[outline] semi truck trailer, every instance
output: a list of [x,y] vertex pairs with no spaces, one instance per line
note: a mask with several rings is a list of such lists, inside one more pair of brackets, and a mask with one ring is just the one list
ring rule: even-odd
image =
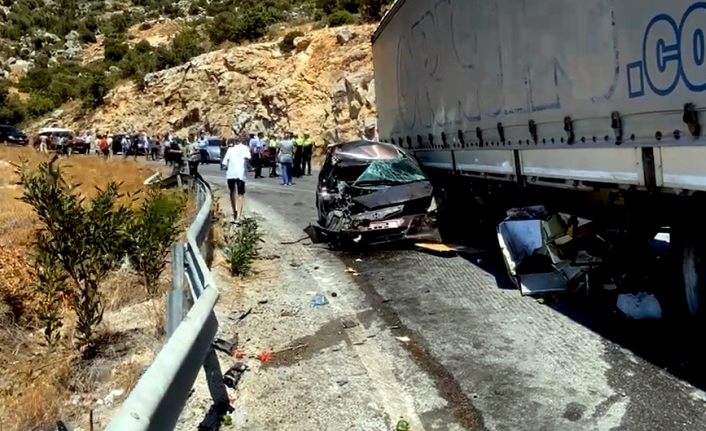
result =
[[706,2],[671,0],[395,0],[372,37],[380,139],[411,151],[455,204],[456,222],[468,224],[482,214],[489,218],[517,205],[540,203],[621,229],[628,248],[624,254],[625,264],[639,266],[644,247],[659,231],[668,231],[673,275],[666,287],[669,309],[690,319],[706,317],[706,225],[700,216],[706,212],[706,139],[702,125],[706,103]]

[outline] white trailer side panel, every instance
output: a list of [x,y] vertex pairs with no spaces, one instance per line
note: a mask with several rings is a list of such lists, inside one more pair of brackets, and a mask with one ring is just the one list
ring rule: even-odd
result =
[[451,152],[445,151],[442,152],[429,150],[416,151],[416,156],[423,165],[427,167],[445,170],[453,170],[453,161]]
[[543,178],[566,179],[603,183],[638,185],[644,185],[642,158],[640,150],[636,148],[620,148],[595,150],[583,148],[579,149],[555,149],[548,151],[522,151],[522,173],[527,176],[533,176]]
[[[560,147],[569,148],[563,120],[569,116],[576,142],[595,150],[585,153],[598,160],[610,160],[618,154],[635,163],[635,153],[624,147],[651,146],[670,146],[661,152],[663,172],[656,172],[657,182],[687,188],[706,188],[706,169],[686,164],[680,157],[699,157],[699,161],[706,152],[699,149],[681,150],[672,148],[704,145],[704,138],[693,138],[683,119],[684,105],[692,102],[699,110],[706,102],[706,3],[677,0],[398,0],[392,13],[382,23],[373,43],[380,138],[413,142],[412,149],[431,134],[437,141],[443,132],[456,144],[459,130],[472,148],[447,148],[434,151],[478,152],[486,149],[472,147],[479,131],[485,143],[502,141],[498,123],[510,150],[520,150],[523,161],[533,160],[535,165],[523,167],[525,172],[541,168],[558,176],[560,171],[580,173],[570,178],[595,177],[566,163],[571,154],[549,155]],[[616,141],[610,114],[617,112],[624,128],[621,152],[605,150]],[[640,175],[620,165],[610,176],[622,178],[629,184],[641,184]],[[531,119],[537,126],[538,147],[526,147],[534,139],[528,125]],[[588,169],[600,177],[606,173]]]
[[462,171],[487,173],[494,174],[511,175],[515,174],[514,155],[512,151],[494,150],[488,150],[486,151],[467,151],[457,152],[455,156],[457,169]]
[[660,153],[660,162],[661,166],[658,166],[657,179],[665,187],[677,189],[682,189],[706,191],[706,147],[663,147],[659,149]]

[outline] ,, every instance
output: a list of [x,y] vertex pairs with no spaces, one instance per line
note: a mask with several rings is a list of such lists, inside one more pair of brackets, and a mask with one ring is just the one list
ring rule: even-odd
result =
[[376,244],[404,240],[440,242],[440,237],[436,225],[436,201],[432,184],[415,159],[411,154],[390,144],[371,141],[353,141],[330,146],[319,176],[316,194],[318,221],[307,229],[314,241],[325,241],[339,244],[351,241],[364,244]]

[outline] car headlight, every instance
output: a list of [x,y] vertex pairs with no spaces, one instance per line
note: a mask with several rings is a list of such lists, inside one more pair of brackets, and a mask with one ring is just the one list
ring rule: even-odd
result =
[[428,214],[429,213],[435,212],[438,208],[438,205],[435,197],[432,197],[432,199],[429,207],[427,210]]

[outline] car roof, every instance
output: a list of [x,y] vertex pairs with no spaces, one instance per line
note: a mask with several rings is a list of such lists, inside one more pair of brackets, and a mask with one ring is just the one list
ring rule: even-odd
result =
[[336,144],[329,146],[329,150],[335,152],[337,158],[348,160],[364,160],[377,159],[381,160],[402,158],[406,156],[405,152],[396,146],[392,144],[375,141],[361,140],[357,140]]
[[69,133],[74,134],[73,130],[62,128],[42,128],[39,133]]

